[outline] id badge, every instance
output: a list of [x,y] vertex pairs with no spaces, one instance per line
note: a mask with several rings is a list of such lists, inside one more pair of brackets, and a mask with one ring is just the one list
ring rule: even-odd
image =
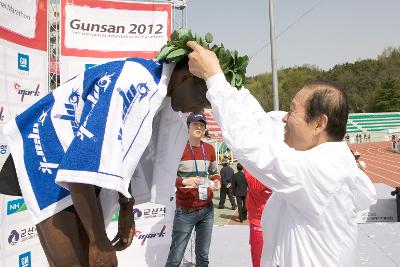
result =
[[199,194],[199,199],[202,200],[207,200],[208,197],[207,192],[207,185],[205,184],[201,184],[198,186]]

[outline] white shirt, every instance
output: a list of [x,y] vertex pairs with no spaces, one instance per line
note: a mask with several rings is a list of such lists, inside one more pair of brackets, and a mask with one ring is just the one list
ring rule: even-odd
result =
[[370,206],[375,200],[375,189],[368,177],[359,169],[349,148],[342,142],[327,142],[307,151],[297,151],[287,146],[277,135],[282,132],[282,127],[277,125],[270,113],[265,113],[259,104],[247,89],[236,90],[229,85],[222,74],[217,74],[207,80],[207,96],[212,106],[213,114],[221,129],[225,141],[235,154],[238,160],[253,175],[271,189],[273,193],[265,208],[262,219],[262,226],[264,238],[264,245],[260,266],[301,267],[319,266],[352,266],[356,265],[357,235],[356,213]]

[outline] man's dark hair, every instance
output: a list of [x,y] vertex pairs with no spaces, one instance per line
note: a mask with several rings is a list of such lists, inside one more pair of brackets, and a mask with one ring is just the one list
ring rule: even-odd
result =
[[237,163],[237,170],[239,171],[243,170],[243,166],[239,163]]
[[322,81],[313,81],[306,84],[303,88],[306,89],[313,89],[313,93],[310,95],[306,104],[306,114],[305,121],[310,122],[322,115],[326,115],[328,118],[328,123],[326,129],[327,134],[335,141],[341,141],[346,133],[346,127],[349,110],[347,97],[342,89],[330,82]]

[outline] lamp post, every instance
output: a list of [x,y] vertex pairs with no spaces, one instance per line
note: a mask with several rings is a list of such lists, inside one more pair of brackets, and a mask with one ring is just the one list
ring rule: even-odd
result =
[[270,29],[270,33],[271,53],[271,58],[272,78],[273,99],[273,109],[275,110],[279,110],[279,104],[278,85],[278,81],[276,65],[275,38],[274,20],[273,7],[273,0],[269,0],[269,11]]

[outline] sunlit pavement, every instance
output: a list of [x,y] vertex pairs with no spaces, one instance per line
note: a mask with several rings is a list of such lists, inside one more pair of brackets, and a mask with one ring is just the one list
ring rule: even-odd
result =
[[219,191],[215,191],[217,192],[214,192],[213,202],[214,206],[214,224],[217,225],[248,225],[248,220],[247,220],[242,223],[239,221],[238,214],[238,210],[232,210],[231,207],[229,199],[227,198],[225,204],[225,208],[223,209],[218,209],[219,199]]

